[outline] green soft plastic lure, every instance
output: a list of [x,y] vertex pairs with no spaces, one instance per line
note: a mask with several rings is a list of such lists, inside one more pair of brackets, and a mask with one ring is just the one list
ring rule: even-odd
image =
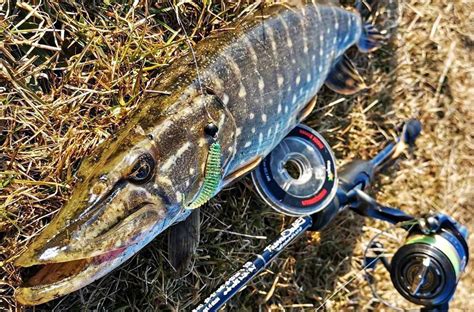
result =
[[194,209],[198,208],[204,204],[212,198],[216,193],[219,185],[222,178],[221,169],[221,147],[219,143],[213,143],[210,147],[207,162],[206,164],[204,181],[200,191],[197,197],[188,207],[190,209]]

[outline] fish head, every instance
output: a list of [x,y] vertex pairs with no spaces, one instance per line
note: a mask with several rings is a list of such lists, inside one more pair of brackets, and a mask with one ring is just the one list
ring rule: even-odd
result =
[[[197,195],[204,182],[205,170],[210,144],[217,141],[225,147],[233,146],[235,126],[231,118],[215,95],[189,92],[187,96],[171,97],[168,109],[154,110],[155,103],[143,103],[145,108],[137,112],[115,136],[101,144],[92,156],[83,161],[76,175],[78,180],[67,203],[21,255],[15,261],[15,265],[23,267],[38,266],[38,272],[16,291],[17,301],[23,304],[32,305],[43,303],[76,290],[103,276],[129,258],[170,225],[187,217],[191,211],[187,207]],[[227,162],[231,155],[223,152],[223,163]]]

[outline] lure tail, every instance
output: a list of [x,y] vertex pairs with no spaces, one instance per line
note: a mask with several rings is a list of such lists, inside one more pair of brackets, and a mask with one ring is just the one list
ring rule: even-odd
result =
[[210,147],[205,171],[205,175],[203,184],[199,193],[197,197],[188,207],[190,209],[194,209],[198,208],[204,204],[215,195],[218,189],[220,183],[222,179],[221,172],[221,159],[222,155],[221,146],[217,143],[213,143]]

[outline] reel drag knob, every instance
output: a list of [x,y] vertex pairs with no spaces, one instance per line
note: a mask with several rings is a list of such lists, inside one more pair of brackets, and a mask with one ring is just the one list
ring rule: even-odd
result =
[[467,252],[457,236],[448,231],[444,230],[438,233],[429,235],[419,233],[409,236],[407,243],[399,249],[395,254],[392,260],[390,273],[392,281],[395,287],[401,295],[411,302],[429,307],[434,307],[447,304],[453,295],[455,291],[461,273],[465,268],[467,260]]

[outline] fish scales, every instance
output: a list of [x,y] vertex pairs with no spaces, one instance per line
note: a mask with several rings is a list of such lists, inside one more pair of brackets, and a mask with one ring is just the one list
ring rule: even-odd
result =
[[26,285],[17,290],[16,297],[19,302],[32,305],[42,303],[78,289],[101,277],[125,261],[172,224],[186,218],[190,213],[189,204],[198,197],[204,184],[210,146],[220,144],[223,181],[216,187],[216,192],[270,152],[300,120],[300,114],[325,82],[330,72],[346,50],[360,39],[362,32],[362,22],[359,14],[328,5],[309,4],[294,7],[274,6],[267,8],[241,23],[235,24],[233,29],[210,37],[197,44],[194,52],[178,59],[165,69],[150,88],[155,91],[147,95],[122,128],[82,163],[77,175],[79,179],[68,202],[21,256],[15,260],[15,264],[26,267],[36,265],[42,266],[40,272]]
[[[222,52],[216,55],[211,67],[203,70],[213,73],[210,77],[217,77],[226,87],[222,96],[227,98],[227,107],[235,119],[239,134],[234,150],[235,154],[226,169],[227,173],[234,171],[257,155],[266,156],[299,121],[296,117],[323,84],[333,62],[344,53],[349,46],[353,45],[360,35],[361,23],[359,15],[331,6],[318,6],[308,5],[302,10],[284,10],[265,18],[262,22],[240,31],[235,32],[236,39],[227,46],[221,48]],[[256,62],[248,59],[253,53],[256,57]],[[268,136],[268,129],[273,129],[272,135]],[[261,80],[263,88],[258,88]],[[208,82],[213,85],[212,78]]]

